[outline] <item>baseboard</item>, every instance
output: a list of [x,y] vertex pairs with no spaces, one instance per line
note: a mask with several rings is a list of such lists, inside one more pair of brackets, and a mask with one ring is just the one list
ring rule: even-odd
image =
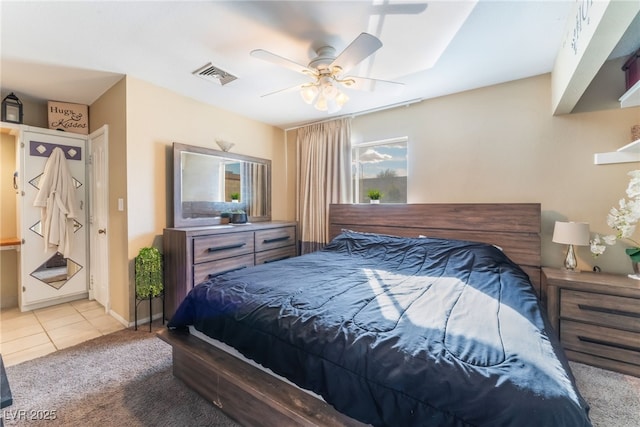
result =
[[18,306],[18,297],[16,296],[3,296],[0,300],[0,308],[2,309],[13,308],[17,308]]

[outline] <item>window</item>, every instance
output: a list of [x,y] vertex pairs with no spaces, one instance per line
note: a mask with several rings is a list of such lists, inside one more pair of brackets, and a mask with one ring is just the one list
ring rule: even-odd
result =
[[404,137],[358,144],[352,146],[352,179],[354,203],[368,203],[369,199],[367,195],[368,191],[373,189],[378,190],[383,194],[380,203],[407,203],[407,153],[408,137]]

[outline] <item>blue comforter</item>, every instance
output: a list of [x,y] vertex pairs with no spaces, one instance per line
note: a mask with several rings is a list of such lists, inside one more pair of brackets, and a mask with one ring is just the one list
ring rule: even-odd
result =
[[169,329],[189,326],[230,345],[248,357],[322,397],[341,412],[373,426],[589,426],[588,408],[578,391],[561,348],[548,323],[526,274],[495,247],[481,243],[425,238],[413,239],[345,231],[321,251],[220,276],[194,287],[169,323]]

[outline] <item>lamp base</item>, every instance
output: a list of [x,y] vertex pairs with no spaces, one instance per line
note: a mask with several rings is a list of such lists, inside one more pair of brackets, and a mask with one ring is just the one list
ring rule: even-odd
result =
[[576,271],[577,265],[577,260],[575,254],[574,249],[572,244],[569,244],[567,254],[564,263],[564,269],[572,271]]

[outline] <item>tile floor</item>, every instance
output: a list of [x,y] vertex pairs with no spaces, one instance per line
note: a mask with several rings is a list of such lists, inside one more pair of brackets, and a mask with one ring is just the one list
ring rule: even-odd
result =
[[5,366],[10,366],[45,355],[118,330],[126,328],[121,323],[106,313],[103,307],[95,301],[82,300],[72,302],[22,313],[18,308],[4,309],[0,310],[0,350]]

